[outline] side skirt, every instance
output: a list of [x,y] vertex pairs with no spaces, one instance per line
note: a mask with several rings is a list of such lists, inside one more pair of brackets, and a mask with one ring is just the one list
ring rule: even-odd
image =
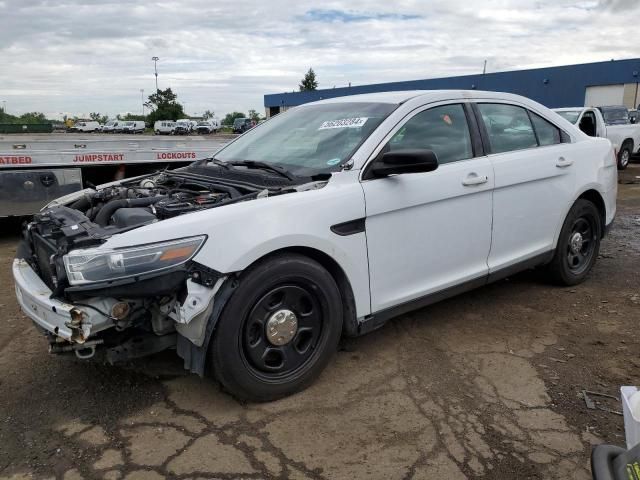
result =
[[514,274],[542,265],[549,263],[553,257],[554,250],[541,254],[526,260],[483,276],[443,290],[429,294],[423,297],[409,301],[394,307],[379,311],[360,320],[359,320],[357,336],[363,335],[381,327],[389,320],[395,317],[430,305],[474,289],[505,278]]

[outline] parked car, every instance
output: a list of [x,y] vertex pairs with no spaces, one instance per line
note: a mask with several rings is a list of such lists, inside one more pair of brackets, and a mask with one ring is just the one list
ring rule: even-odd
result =
[[144,121],[126,121],[122,123],[121,133],[135,134],[140,133],[144,133],[146,126]]
[[630,124],[627,109],[623,107],[575,107],[555,109],[555,112],[570,122],[576,125],[585,133],[590,136],[608,138],[614,145],[617,150],[617,166],[619,170],[623,170],[628,166],[631,156],[640,149],[640,125]]
[[193,130],[193,126],[190,120],[186,119],[180,119],[176,121],[175,134],[182,135],[186,135],[190,134]]
[[157,135],[165,134],[174,135],[176,128],[176,122],[163,120],[161,121],[156,121],[154,124],[154,133]]
[[95,132],[99,131],[100,126],[99,122],[93,121],[81,121],[75,123],[71,129],[72,131],[88,133]]
[[113,133],[115,129],[118,125],[118,121],[116,120],[108,120],[102,127],[101,132],[104,133]]
[[233,127],[233,133],[243,133],[250,129],[254,126],[251,120],[247,118],[237,118],[234,120]]
[[220,128],[220,123],[217,118],[214,118],[202,121],[197,123],[196,130],[199,134],[204,134],[217,133]]
[[590,137],[542,105],[514,94],[473,91],[402,91],[334,98],[292,108],[227,144],[213,156],[179,169],[120,181],[68,195],[49,204],[27,226],[13,266],[17,297],[24,312],[48,335],[51,352],[118,361],[174,347],[188,369],[204,375],[206,364],[228,391],[240,398],[265,402],[308,387],[329,362],[341,336],[359,335],[375,330],[392,317],[529,268],[544,266],[551,280],[565,286],[584,282],[597,259],[601,241],[616,213],[617,174],[615,154],[609,140]]

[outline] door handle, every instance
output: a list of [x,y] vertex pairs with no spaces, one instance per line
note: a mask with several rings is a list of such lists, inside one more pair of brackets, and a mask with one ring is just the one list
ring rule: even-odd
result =
[[488,176],[484,175],[485,176],[478,176],[477,174],[473,173],[467,176],[461,183],[465,186],[473,186],[483,184],[488,182]]
[[570,166],[574,163],[573,162],[572,160],[568,160],[563,157],[559,157],[556,163],[556,166],[559,168],[565,168]]

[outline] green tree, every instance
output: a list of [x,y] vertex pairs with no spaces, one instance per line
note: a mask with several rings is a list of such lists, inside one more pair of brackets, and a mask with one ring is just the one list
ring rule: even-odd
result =
[[299,86],[299,91],[312,91],[317,90],[318,84],[314,70],[310,67],[307,73],[306,73]]
[[224,118],[222,122],[223,125],[232,126],[236,118],[247,118],[247,117],[244,113],[238,112],[234,112],[232,113],[228,113]]
[[34,124],[51,123],[55,123],[54,121],[47,119],[43,113],[39,112],[31,112],[25,113],[19,116],[16,116],[8,114],[0,107],[0,123],[17,124]]
[[108,120],[108,116],[104,115],[102,115],[98,112],[93,112],[89,114],[89,116],[92,121],[96,121],[102,124],[106,123]]
[[203,114],[202,116],[204,120],[207,120],[214,117],[215,115],[215,113],[214,112],[210,110],[206,110]]
[[260,119],[260,115],[258,114],[256,110],[250,109],[248,112],[249,118],[257,123]]
[[132,121],[139,120],[146,121],[147,117],[147,116],[142,115],[138,114],[127,113],[127,114],[123,116],[122,115],[120,119],[124,121]]
[[145,106],[152,111],[147,115],[146,120],[148,124],[152,125],[159,120],[172,120],[174,121],[185,116],[183,106],[177,102],[177,95],[169,87],[165,90],[159,90],[155,93],[149,96]]

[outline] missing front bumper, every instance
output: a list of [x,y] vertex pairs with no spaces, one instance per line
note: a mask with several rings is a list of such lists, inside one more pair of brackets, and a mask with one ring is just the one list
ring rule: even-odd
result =
[[92,307],[90,300],[80,305],[75,305],[51,298],[52,292],[32,268],[27,261],[21,258],[15,258],[12,267],[17,299],[24,313],[41,329],[54,336],[75,344],[84,344],[90,336],[100,331],[113,326],[113,319],[102,312],[110,310],[110,305],[117,300],[107,299],[101,299],[98,306]]

